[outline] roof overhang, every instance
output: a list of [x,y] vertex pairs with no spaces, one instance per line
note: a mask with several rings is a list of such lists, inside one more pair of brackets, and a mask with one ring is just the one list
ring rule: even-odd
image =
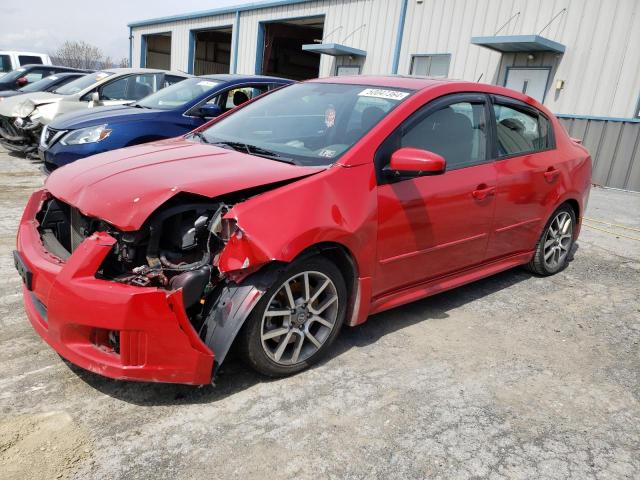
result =
[[565,45],[559,43],[538,35],[513,35],[509,36],[490,36],[472,37],[470,43],[485,47],[498,52],[507,53],[538,52],[565,53]]
[[334,56],[355,56],[366,57],[366,51],[335,43],[326,43],[322,44],[308,44],[302,45],[302,50],[322,54]]

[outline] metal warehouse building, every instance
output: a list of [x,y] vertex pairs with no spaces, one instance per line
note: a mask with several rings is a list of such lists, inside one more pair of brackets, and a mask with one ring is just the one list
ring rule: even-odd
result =
[[395,74],[446,77],[504,85],[526,93],[542,102],[562,119],[572,136],[583,139],[594,159],[594,182],[614,187],[640,191],[640,0],[279,0],[130,23],[130,57],[132,65],[175,69],[195,74],[221,73],[268,74],[298,79],[347,74]]

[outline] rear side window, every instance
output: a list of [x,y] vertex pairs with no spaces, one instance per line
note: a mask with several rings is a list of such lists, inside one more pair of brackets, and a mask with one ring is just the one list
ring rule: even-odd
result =
[[19,55],[18,58],[20,65],[33,64],[42,64],[42,58],[38,56],[23,55]]
[[9,55],[0,55],[0,73],[4,73],[8,72],[12,70],[11,60]]
[[496,134],[499,157],[518,155],[546,150],[554,147],[550,122],[544,115],[506,105],[494,104],[494,108],[496,123]]
[[485,104],[465,101],[448,105],[414,122],[410,123],[403,133],[400,142],[400,147],[412,147],[430,151],[442,156],[446,160],[447,170],[462,168],[487,162],[486,145],[487,145]]

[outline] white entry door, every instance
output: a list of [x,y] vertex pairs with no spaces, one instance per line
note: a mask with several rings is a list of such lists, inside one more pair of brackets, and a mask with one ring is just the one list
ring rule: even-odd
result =
[[548,68],[509,68],[507,72],[507,76],[505,85],[506,87],[526,94],[542,103],[544,98],[550,71]]

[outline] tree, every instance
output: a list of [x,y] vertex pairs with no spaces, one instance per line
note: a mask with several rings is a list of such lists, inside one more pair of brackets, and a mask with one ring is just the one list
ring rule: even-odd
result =
[[83,41],[65,41],[56,51],[52,56],[57,64],[74,68],[87,69],[96,69],[103,68],[106,59],[111,64],[111,60],[107,57],[105,60],[103,52],[97,47],[89,44]]
[[118,67],[125,68],[129,67],[129,58],[127,57],[122,57],[118,65]]

